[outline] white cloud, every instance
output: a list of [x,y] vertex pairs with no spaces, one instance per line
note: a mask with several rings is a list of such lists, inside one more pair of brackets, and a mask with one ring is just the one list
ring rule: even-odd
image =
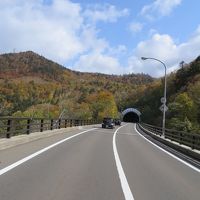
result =
[[129,25],[129,29],[133,34],[139,32],[143,29],[143,24],[139,22],[133,22]]
[[112,22],[116,22],[118,19],[119,18],[129,15],[129,10],[125,8],[125,9],[120,10],[115,7],[114,5],[106,4],[96,4],[94,5],[90,5],[86,11],[84,12],[84,16],[88,18],[88,20],[93,22],[94,23],[99,22],[97,21]]
[[144,72],[156,77],[163,76],[164,72],[164,69],[160,63],[152,60],[141,61],[141,57],[153,57],[161,60],[166,64],[168,73],[178,68],[180,61],[184,60],[184,61],[188,63],[195,59],[196,57],[200,55],[200,26],[199,26],[192,37],[188,41],[184,43],[178,44],[175,43],[172,37],[166,34],[162,35],[157,33],[152,36],[149,40],[143,41],[138,44],[134,51],[134,54],[129,58],[127,72],[139,73]]
[[126,55],[128,50],[126,46],[124,45],[118,45],[117,47],[111,48],[111,47],[107,49],[107,53],[112,56],[114,57],[118,57]]
[[182,0],[155,0],[152,4],[146,5],[142,8],[141,13],[141,15],[145,16],[147,18],[152,20],[153,19],[156,17],[161,16],[166,16],[170,14],[174,8],[181,4]]
[[52,5],[44,5],[41,0],[32,1],[34,0],[27,1],[21,0],[12,1],[8,0],[10,1],[1,2],[1,7],[0,18],[5,20],[0,20],[0,28],[1,30],[0,35],[1,51],[5,51],[10,52],[14,47],[19,51],[32,50],[37,52],[57,61],[64,61],[72,58],[85,50],[85,48],[80,40],[80,32],[82,28],[83,24],[83,17],[80,15],[81,9],[80,5],[73,3],[69,1],[61,0],[53,0]]
[[[95,24],[88,22],[83,9],[80,4],[72,2],[68,0],[52,0],[51,3],[43,3],[43,0],[7,0],[3,1],[0,1],[1,12],[0,13],[0,30],[0,53],[11,52],[14,48],[17,51],[22,51],[31,50],[43,55],[46,57],[63,64],[78,58],[81,55],[90,52],[102,53],[111,48],[105,39],[98,36],[98,31]],[[90,11],[87,7],[87,13],[95,13],[95,20],[102,20],[110,22],[116,21],[120,17],[127,15],[128,11],[127,9],[119,10],[114,6],[106,4],[103,6],[94,8]]]
[[152,28],[151,30],[150,28],[148,35],[151,36],[159,32],[157,30]]
[[94,26],[85,26],[80,36],[83,46],[87,47],[87,50],[90,50],[95,52],[99,52],[99,53],[103,52],[107,49],[110,48],[109,45],[109,44],[106,40],[102,38],[98,38],[98,32]]
[[81,56],[79,61],[74,65],[75,69],[80,71],[95,72],[99,72],[109,74],[121,74],[122,72],[122,67],[121,67],[119,62],[116,58],[98,53],[90,53],[92,54],[83,55]]

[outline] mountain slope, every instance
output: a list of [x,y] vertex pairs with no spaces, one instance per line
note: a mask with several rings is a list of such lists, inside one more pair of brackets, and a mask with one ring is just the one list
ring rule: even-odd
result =
[[33,52],[29,51],[28,52],[14,53],[0,55],[0,82],[1,86],[0,101],[1,108],[0,113],[1,116],[7,115],[11,115],[17,111],[24,112],[32,107],[37,105],[50,104],[60,111],[65,108],[68,109],[74,107],[69,115],[72,116],[74,112],[80,110],[79,105],[90,102],[88,99],[94,94],[98,95],[99,92],[106,91],[112,94],[119,110],[121,110],[130,105],[130,95],[137,97],[136,93],[140,92],[140,88],[143,90],[147,85],[152,83],[154,79],[148,75],[142,74],[132,74],[120,76],[121,75],[109,75],[97,73],[85,73],[73,71],[43,57]]
[[[169,109],[167,113],[166,124],[168,128],[178,129],[176,130],[191,132],[200,133],[200,55],[192,62],[188,64],[185,64],[181,67],[175,72],[167,76],[167,105]],[[163,95],[163,81],[161,82],[154,82],[151,86],[146,89],[140,98],[134,104],[140,109],[143,114],[142,118],[145,122],[157,125],[158,126],[162,126],[162,112],[158,109],[161,105],[160,99]]]
[[4,54],[0,55],[0,78],[5,78],[5,77],[14,79],[15,78],[27,76],[38,77],[45,79],[56,81],[64,81],[65,75],[66,77],[70,75],[71,71],[58,64],[43,57],[31,51],[26,52],[16,53]]

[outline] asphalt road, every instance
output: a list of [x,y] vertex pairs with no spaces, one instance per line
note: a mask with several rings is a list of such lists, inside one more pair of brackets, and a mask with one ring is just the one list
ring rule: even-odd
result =
[[103,129],[97,126],[90,130],[88,129],[74,130],[65,134],[57,135],[32,142],[8,149],[0,151],[0,200],[117,200],[130,199],[141,200],[200,200],[200,173],[162,151],[141,137],[135,129],[135,124],[127,124],[117,129]]

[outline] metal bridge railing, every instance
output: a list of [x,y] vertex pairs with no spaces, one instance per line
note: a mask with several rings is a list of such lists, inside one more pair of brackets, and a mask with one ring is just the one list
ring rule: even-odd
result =
[[46,130],[50,130],[64,128],[78,126],[90,125],[99,123],[95,120],[89,120],[69,119],[55,119],[35,118],[22,118],[4,117],[0,117],[0,138],[9,138],[13,136],[24,134],[29,134],[35,132],[42,132]]
[[[179,142],[177,143],[182,144],[192,148],[193,149],[195,149],[200,150],[200,136],[199,134],[183,132],[184,131],[178,131],[170,129],[165,129],[165,138],[170,140],[172,141]],[[161,136],[162,134],[162,128],[160,127],[155,126],[143,123],[140,123],[139,125],[141,129],[150,131],[155,134]]]

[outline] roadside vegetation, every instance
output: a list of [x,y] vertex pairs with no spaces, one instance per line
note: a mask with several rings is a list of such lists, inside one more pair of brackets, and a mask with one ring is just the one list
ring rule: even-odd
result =
[[[167,105],[169,109],[167,112],[167,118],[166,122],[167,128],[175,129],[177,130],[198,133],[200,133],[200,56],[197,59],[189,64],[182,65],[176,72],[170,74],[167,78],[168,82],[167,93]],[[162,126],[162,112],[158,109],[161,104],[160,99],[163,95],[163,80],[160,81],[156,81],[149,87],[144,92],[142,97],[138,99],[136,105],[140,108],[143,115],[143,120],[147,123],[153,124],[158,126]]]

